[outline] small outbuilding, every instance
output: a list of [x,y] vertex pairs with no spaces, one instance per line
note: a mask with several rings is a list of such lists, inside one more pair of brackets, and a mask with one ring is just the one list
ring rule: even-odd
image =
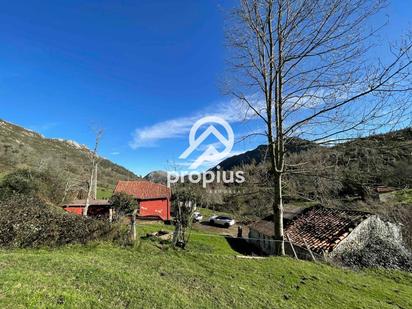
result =
[[[89,203],[88,215],[92,217],[104,218],[109,217],[109,214],[111,206],[110,202],[107,200],[95,200],[91,199]],[[82,215],[86,204],[86,200],[76,200],[65,204],[61,207],[68,212],[73,213],[78,215]]]
[[[314,206],[303,210],[292,218],[288,218],[285,222],[284,235],[285,233],[285,250],[287,255],[294,256],[294,249],[298,257],[302,259],[311,259],[312,255],[319,258],[328,257],[334,257],[346,251],[361,249],[370,241],[378,238],[388,240],[392,242],[401,242],[402,238],[401,234],[400,227],[391,223],[382,221],[378,216],[369,213],[351,210],[333,209],[320,206]],[[274,254],[275,248],[273,239],[274,235],[274,226],[271,216],[251,224],[249,227],[249,242],[255,246],[263,253],[269,255]],[[290,244],[289,241],[293,244],[293,248]]]
[[115,189],[115,193],[123,192],[130,195],[133,195],[139,203],[139,212],[138,216],[141,218],[159,218],[164,221],[169,221],[171,218],[170,214],[171,210],[171,189],[164,185],[142,180],[136,181],[119,181]]

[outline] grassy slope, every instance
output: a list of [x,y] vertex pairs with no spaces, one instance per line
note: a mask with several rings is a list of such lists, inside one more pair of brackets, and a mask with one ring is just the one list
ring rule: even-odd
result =
[[97,199],[110,199],[112,197],[114,189],[114,187],[107,188],[103,187],[98,187],[97,190]]
[[398,191],[395,193],[396,201],[400,203],[408,204],[412,204],[412,189],[403,189],[405,190]]
[[[236,254],[221,237],[207,237],[193,233],[191,247],[187,252],[178,252],[158,249],[152,241],[142,241],[138,247],[130,249],[121,248],[105,244],[84,246],[72,246],[54,250],[24,250],[0,251],[0,308],[76,307],[81,308],[154,308],[177,307],[186,308],[330,308],[337,305],[341,308],[393,308],[397,306],[405,308],[412,308],[412,275],[399,272],[380,271],[354,272],[314,263],[294,260],[289,258],[247,259],[235,258]],[[139,225],[141,235],[149,231],[157,230],[160,226]]]
[[[48,139],[43,137],[39,134],[27,130],[23,128],[4,121],[0,120],[0,179],[6,172],[10,172],[18,168],[37,168],[40,166],[46,166],[50,168],[56,168],[60,170],[65,170],[71,177],[80,181],[87,181],[89,178],[90,160],[88,155],[90,151],[85,148],[79,148],[67,142],[54,139]],[[136,179],[138,177],[134,173],[106,159],[102,159],[99,165],[99,185],[106,188],[113,189],[118,180]]]

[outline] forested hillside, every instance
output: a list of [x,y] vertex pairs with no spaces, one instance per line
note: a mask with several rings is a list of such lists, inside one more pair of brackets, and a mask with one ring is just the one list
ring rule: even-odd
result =
[[[294,205],[301,205],[307,203],[319,203],[333,207],[347,207],[384,214],[394,218],[394,222],[400,222],[408,227],[412,212],[409,204],[412,185],[412,128],[407,128],[399,131],[357,139],[332,146],[317,146],[307,147],[298,151],[290,151],[287,155],[287,163],[283,181],[283,196],[285,204]],[[245,183],[230,186],[232,193],[221,196],[221,207],[242,215],[254,215],[262,217],[272,212],[273,189],[267,160],[264,155],[266,146],[262,145],[254,150],[225,160],[220,164],[223,169],[227,168],[245,171]],[[380,202],[379,188],[390,191],[395,190],[389,203],[390,207]],[[405,238],[412,239],[412,229]],[[207,195],[205,201],[210,199]]]
[[[330,147],[316,145],[304,140],[296,139],[286,145],[288,160],[287,170],[292,177],[301,181],[312,176],[321,176],[328,178],[328,185],[335,180],[342,180],[348,184],[372,187],[383,185],[401,188],[412,186],[412,127],[398,131],[356,139]],[[264,165],[268,158],[265,145],[260,145],[256,149],[227,159],[219,164],[223,170],[228,170],[243,166],[249,169],[253,166]]]
[[[43,168],[55,170],[62,176],[75,182],[80,185],[87,183],[90,172],[90,160],[89,158],[90,150],[85,146],[72,141],[67,141],[59,139],[48,139],[39,134],[2,120],[0,120],[0,175],[13,171],[19,168],[41,169]],[[117,180],[125,180],[138,178],[134,173],[106,159],[102,158],[99,164],[99,168],[98,183],[99,187],[111,188],[116,184]]]
[[[297,160],[310,149],[310,153],[324,152],[333,153],[336,158],[336,154],[340,159],[336,162],[341,165],[345,164],[349,161],[356,161],[360,168],[370,168],[370,162],[372,159],[376,162],[381,159],[390,165],[408,165],[412,157],[412,127],[384,134],[374,135],[352,140],[348,142],[338,144],[332,147],[323,147],[311,142],[296,138],[291,139],[285,146],[288,156],[298,156]],[[268,160],[267,145],[261,145],[254,149],[238,155],[226,159],[218,165],[224,170],[229,170],[243,165],[254,164],[259,164]]]
[[[241,154],[230,157],[222,161],[219,165],[222,170],[230,170],[237,166],[249,164],[258,164],[268,159],[267,145],[260,145],[254,149]],[[296,138],[292,138],[285,146],[286,150],[289,154],[296,153],[319,147],[319,146],[315,144],[302,139]]]

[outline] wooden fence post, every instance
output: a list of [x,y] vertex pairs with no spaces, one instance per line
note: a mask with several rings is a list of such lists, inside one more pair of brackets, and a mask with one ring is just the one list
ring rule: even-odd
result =
[[290,239],[287,233],[286,232],[286,237],[292,249],[295,259],[298,259],[298,257],[294,248],[293,244]]
[[311,257],[314,262],[316,262],[316,260],[313,254],[306,241],[305,240],[304,238],[303,240],[307,248],[310,253]]

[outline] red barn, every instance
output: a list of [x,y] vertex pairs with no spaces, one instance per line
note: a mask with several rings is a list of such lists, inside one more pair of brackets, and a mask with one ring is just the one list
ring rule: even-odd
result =
[[171,190],[166,186],[146,181],[140,180],[138,181],[119,181],[115,189],[115,193],[123,192],[136,197],[140,205],[139,217],[161,218],[164,221],[170,221],[171,195]]

